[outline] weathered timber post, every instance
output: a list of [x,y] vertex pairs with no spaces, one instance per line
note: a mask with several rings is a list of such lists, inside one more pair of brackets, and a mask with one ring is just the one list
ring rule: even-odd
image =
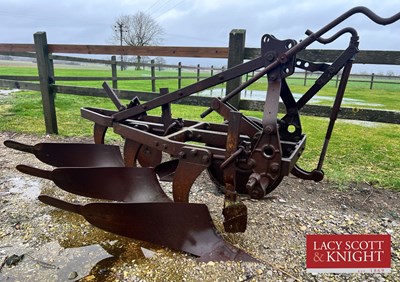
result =
[[151,60],[151,78],[152,92],[155,92],[156,91],[155,70],[155,61],[153,60]]
[[182,82],[181,84],[182,80],[181,81],[182,77],[181,79],[182,76],[182,65],[180,61],[178,64],[178,89],[181,89],[182,87]]
[[213,76],[214,74],[214,69],[213,65],[211,65],[210,74],[210,76]]
[[373,88],[374,78],[375,74],[373,72],[371,75],[370,86],[370,90],[374,89]]
[[306,86],[307,82],[307,77],[308,73],[306,69],[304,75],[304,84],[302,85]]
[[197,64],[197,82],[201,81],[200,80],[200,64]]
[[55,77],[54,64],[54,60],[51,58],[49,58],[49,64],[50,72],[49,72],[53,82],[51,83],[55,84]]
[[117,69],[117,64],[116,57],[114,54],[112,57],[111,55],[111,63],[112,81],[112,88],[114,89],[118,89]]
[[54,80],[54,70],[52,67],[49,56],[46,33],[44,32],[36,32],[34,35],[34,39],[37,63],[39,78],[41,93],[43,109],[44,117],[45,121],[46,133],[51,134],[58,134],[57,120],[56,116],[55,105],[55,92],[53,88]]
[[[230,32],[229,37],[229,42],[228,61],[227,65],[228,69],[243,63],[244,59],[245,43],[245,35],[246,31],[242,29],[235,29]],[[242,81],[242,77],[238,77],[227,82],[226,87],[226,94],[228,94],[240,85]],[[238,94],[229,101],[230,104],[239,109],[240,99],[240,95]]]

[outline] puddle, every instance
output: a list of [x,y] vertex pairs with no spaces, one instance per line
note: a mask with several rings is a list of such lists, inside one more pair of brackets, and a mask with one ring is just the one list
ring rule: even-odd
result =
[[371,127],[369,128],[377,127],[381,126],[381,124],[376,122],[365,121],[359,120],[352,120],[342,119],[344,120],[340,120],[340,122],[351,124],[357,125],[365,127]]
[[33,179],[25,179],[21,177],[14,177],[7,180],[11,182],[12,188],[10,188],[9,192],[13,194],[18,194],[22,197],[20,198],[29,199],[35,199],[40,195],[41,189],[41,185],[39,180]]
[[13,177],[6,180],[6,181],[10,182],[10,186],[13,187],[9,189],[9,193],[14,194],[18,194],[21,199],[30,200],[36,199],[40,194],[41,190],[41,186],[40,180],[32,179],[28,179],[21,177]]
[[8,248],[6,251],[8,256],[15,254],[20,255],[25,254],[23,259],[16,265],[11,267],[5,266],[0,274],[0,281],[20,281],[24,280],[29,281],[43,281],[45,276],[45,281],[75,281],[89,275],[94,267],[100,262],[112,256],[99,245],[90,245],[77,248],[63,248],[56,240],[45,244],[37,250],[33,250],[24,245],[14,248]]
[[3,89],[2,91],[0,88],[0,96],[7,96],[12,93],[17,92],[21,91],[18,89],[5,90]]
[[[17,265],[10,267],[4,266],[0,274],[0,281],[115,281],[116,269],[121,269],[129,265],[134,265],[150,263],[149,258],[158,254],[168,252],[165,248],[155,245],[122,237],[99,229],[94,227],[80,216],[75,214],[58,210],[54,210],[44,216],[45,223],[37,225],[40,230],[36,230],[31,241],[24,238],[7,236],[0,244],[0,264],[7,256],[28,254]],[[46,242],[40,243],[41,238],[47,238]]]
[[[253,100],[258,101],[264,101],[266,96],[266,91],[254,90],[243,90],[241,93],[241,99]],[[348,98],[344,97],[341,105],[349,105],[370,107],[374,106],[378,107],[379,106],[383,106],[382,104],[372,103],[367,103],[363,101],[358,99]],[[217,89],[212,89],[201,92],[197,94],[198,96],[213,97],[220,97],[225,96],[225,88],[215,88]],[[316,104],[320,103],[324,101],[333,102],[335,97],[320,96],[316,95],[309,102]],[[292,93],[296,101],[304,94]]]

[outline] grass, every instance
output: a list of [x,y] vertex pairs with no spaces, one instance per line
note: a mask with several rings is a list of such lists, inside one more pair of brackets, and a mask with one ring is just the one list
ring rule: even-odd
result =
[[[363,82],[353,82],[349,81],[347,88],[345,98],[356,99],[353,103],[347,102],[346,107],[353,107],[357,108],[366,106],[360,106],[359,101],[365,104],[370,108],[400,111],[400,97],[398,93],[400,89],[400,84],[392,84],[376,83],[371,91],[369,81]],[[111,70],[103,65],[97,68],[59,67],[56,65],[55,72],[55,76],[79,76],[90,77],[90,76],[111,77]],[[32,66],[28,65],[17,66],[13,65],[4,66],[0,65],[0,75],[37,75],[37,70],[33,63]],[[118,81],[118,88],[132,90],[151,91],[151,84],[150,80],[144,80],[126,81]],[[293,93],[305,93],[314,82],[316,75],[309,79],[306,86],[303,85],[304,81],[301,77],[289,77],[288,82]],[[101,87],[102,81],[56,81],[56,84],[92,87]],[[148,69],[144,70],[136,70],[129,68],[124,72],[118,71],[118,76],[125,77],[149,77],[150,73]],[[335,97],[337,89],[335,86],[335,81],[332,81],[318,93],[318,96]],[[172,80],[159,80],[155,83],[157,88],[168,87],[170,91],[177,90],[178,84],[176,79]],[[254,90],[265,91],[267,86],[266,79],[262,78],[247,89]],[[156,71],[156,76],[177,76],[177,70],[168,70]],[[196,79],[182,79],[182,87],[195,83]],[[332,106],[332,102],[323,100],[313,104]],[[197,74],[193,71],[188,71],[181,74],[185,76],[194,76]],[[209,72],[205,72],[201,75],[209,75]]]
[[[400,90],[400,80],[398,84],[376,84],[372,90],[369,89],[370,86],[368,81],[364,83],[358,82],[352,82],[350,81],[347,86],[345,95],[345,99],[355,99],[355,102],[347,101],[345,107],[353,107],[357,108],[362,107],[366,107],[376,109],[380,109],[400,111],[400,97],[398,94]],[[288,83],[293,93],[305,93],[314,82],[309,80],[306,86],[303,85],[304,81],[297,79],[289,78]],[[332,81],[320,91],[317,96],[328,97],[332,97],[332,100],[336,95],[337,89],[334,81]],[[250,89],[257,90],[266,90],[266,80],[256,83],[248,88]],[[334,102],[326,100],[323,100],[314,104],[331,106]],[[360,106],[360,102],[364,105],[366,106]]]
[[[337,120],[323,168],[327,179],[340,185],[345,185],[350,182],[365,183],[393,189],[400,190],[400,156],[399,152],[400,136],[400,125],[378,124],[369,127],[364,124],[353,124],[343,120]],[[40,134],[45,132],[40,93],[31,91],[13,93],[6,98],[0,98],[0,131],[10,131]],[[92,123],[80,117],[80,108],[86,106],[114,109],[114,105],[106,98],[98,98],[59,94],[56,98],[56,109],[60,135],[65,136],[92,136]],[[302,116],[303,131],[307,134],[307,147],[298,163],[302,167],[308,170],[315,169],[325,135],[328,119]],[[356,99],[365,99],[372,103],[382,104],[381,108],[395,110],[400,110],[400,99],[397,94],[400,87],[377,85],[375,90],[369,90],[369,84],[363,85],[350,83],[346,95]],[[205,108],[192,106],[178,105],[173,105],[172,109],[175,117],[181,117],[187,119],[198,119]],[[56,75],[69,76],[93,75],[110,76],[110,70],[89,70],[61,69],[56,71]],[[136,81],[122,82],[118,83],[121,88],[149,91],[150,82],[146,80],[142,86]],[[14,68],[5,69],[0,67],[0,74],[35,75],[35,68],[21,68],[20,73]],[[289,81],[293,92],[303,93],[306,88],[302,85],[302,81]],[[321,95],[334,96],[336,91],[335,85],[325,87]],[[157,87],[169,87],[173,91],[176,87],[176,81],[170,81],[164,80],[165,86],[161,85],[157,82]],[[121,72],[121,75],[129,75],[133,76],[146,75],[146,71],[132,71]],[[221,118],[215,113],[206,118],[211,122],[220,122]],[[265,90],[267,84],[260,82],[251,87],[260,90]],[[261,117],[262,112],[244,111],[246,115]],[[98,87],[102,82],[88,82],[89,86]],[[155,109],[151,112],[158,115],[161,110]],[[161,72],[166,76],[172,73]],[[118,138],[111,134],[109,138]],[[79,81],[79,85],[85,84]]]

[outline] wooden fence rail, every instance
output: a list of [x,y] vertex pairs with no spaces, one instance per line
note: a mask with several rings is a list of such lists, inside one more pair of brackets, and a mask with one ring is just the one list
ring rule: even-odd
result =
[[[400,85],[400,76],[388,75],[378,75],[373,73],[371,74],[351,74],[349,78],[348,82],[353,82],[364,83],[369,85],[369,89],[372,91],[374,84],[396,84]],[[303,85],[305,86],[311,83],[314,83],[318,77],[322,72],[317,72],[313,73],[305,71],[307,72],[295,72],[290,78],[290,80],[303,80]],[[335,87],[338,87],[341,78],[341,74],[337,74],[335,79],[331,80],[335,83]],[[258,72],[254,72],[251,74],[247,74],[245,77],[246,82]]]
[[[137,80],[139,77],[118,77],[116,67],[119,63],[114,55],[130,55],[172,57],[219,58],[227,58],[228,68],[234,67],[247,59],[251,59],[260,55],[260,48],[245,48],[245,30],[234,30],[230,33],[229,42],[229,47],[165,47],[154,46],[146,47],[122,46],[88,45],[47,44],[46,32],[39,32],[34,34],[34,44],[0,44],[0,54],[14,56],[36,58],[39,77],[29,76],[11,78],[7,76],[0,77],[0,87],[8,87],[41,91],[47,133],[58,133],[54,101],[55,93],[97,96],[105,97],[103,89],[95,88],[57,85],[55,81],[88,80],[112,80],[113,88],[118,89],[118,80]],[[96,77],[92,78],[72,77],[54,77],[54,60],[66,60],[80,62],[106,64],[111,64],[111,77]],[[343,118],[394,123],[400,124],[400,113],[395,111],[369,110],[342,108],[339,118]],[[366,64],[381,64],[400,65],[400,51],[361,51],[357,56],[355,63]],[[155,81],[159,79],[171,79],[171,77],[157,77],[155,73],[156,63],[147,64],[151,69],[151,78],[139,78],[151,80],[152,86],[152,92],[145,92],[117,90],[118,97],[131,99],[135,96],[147,101],[157,96]],[[332,62],[343,51],[335,50],[304,50],[297,56],[315,62]],[[239,100],[239,94],[238,99],[229,101],[236,107],[242,109],[248,109],[263,110],[263,101]],[[322,106],[306,106],[302,110],[302,114],[309,115],[328,116],[330,112],[330,107]],[[111,60],[85,59],[54,54],[56,53],[93,54],[105,54],[112,55]],[[182,75],[182,65],[178,64],[177,71],[178,89],[182,86],[181,80],[190,78],[198,81],[202,78],[201,73],[202,68],[198,65],[190,68],[196,70],[196,75],[188,77]],[[212,98],[190,96],[177,102],[182,103],[209,106]],[[226,82],[226,93],[240,85],[242,77]],[[208,68],[212,76],[219,69]],[[373,83],[377,83],[373,76],[370,82],[372,87]],[[27,81],[39,81],[39,84]],[[305,84],[307,77],[305,73]]]

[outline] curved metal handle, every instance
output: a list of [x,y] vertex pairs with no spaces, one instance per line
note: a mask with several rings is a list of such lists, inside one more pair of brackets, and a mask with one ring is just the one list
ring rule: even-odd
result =
[[[358,38],[358,34],[356,30],[354,28],[350,27],[347,27],[342,29],[335,34],[328,38],[324,38],[320,37],[315,40],[322,44],[328,44],[334,41],[341,36],[346,33],[350,33],[354,38]],[[311,36],[313,33],[310,29],[306,30],[305,34]]]
[[400,12],[390,17],[386,18],[381,17],[376,14],[369,9],[363,6],[359,6],[349,10],[314,33],[308,34],[309,36],[287,51],[285,54],[288,57],[292,56],[304,49],[311,44],[316,41],[324,34],[333,28],[341,23],[348,18],[357,13],[361,13],[365,15],[377,24],[386,25],[396,22],[400,19]]
[[344,14],[342,15],[345,16],[346,14],[350,14],[345,18],[349,17],[354,14],[358,13],[362,13],[372,20],[373,21],[378,24],[385,25],[393,23],[398,20],[400,19],[400,12],[390,17],[386,18],[381,17],[374,13],[374,12],[367,8],[362,6],[358,6],[350,10]]

